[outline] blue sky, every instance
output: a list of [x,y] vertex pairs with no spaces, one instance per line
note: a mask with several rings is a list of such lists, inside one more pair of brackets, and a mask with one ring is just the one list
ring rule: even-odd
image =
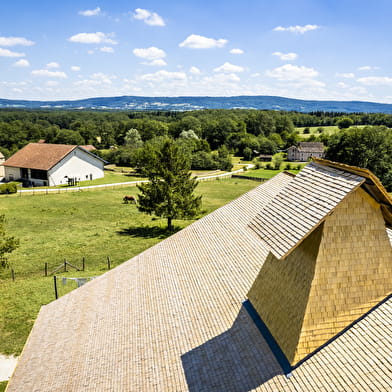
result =
[[297,0],[189,1],[185,0],[147,1],[85,1],[1,0],[0,5],[0,98],[53,100],[126,95],[153,96],[191,96],[274,95],[305,99],[362,100],[392,103],[392,53],[391,49],[392,25],[389,19],[392,9],[391,0]]

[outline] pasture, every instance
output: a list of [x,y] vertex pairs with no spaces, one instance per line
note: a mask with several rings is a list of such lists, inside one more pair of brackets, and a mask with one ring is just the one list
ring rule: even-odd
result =
[[[103,274],[107,269],[107,256],[110,256],[112,268],[157,243],[171,234],[166,231],[166,220],[152,217],[138,212],[135,205],[122,203],[124,195],[136,195],[136,186],[117,189],[95,190],[68,193],[28,196],[4,196],[0,198],[0,213],[7,215],[7,233],[20,239],[20,246],[9,258],[10,263],[15,272],[15,283],[11,278],[10,269],[0,271],[0,353],[7,354],[20,353],[41,306],[54,300],[53,277],[44,277],[44,262],[48,263],[48,271],[52,271],[66,260],[75,265],[81,267],[82,256],[86,259],[86,268],[85,272],[70,270],[66,273],[60,271],[59,275],[69,277],[88,277]],[[202,216],[225,204],[258,185],[257,182],[239,179],[225,179],[200,183],[195,192],[203,195]],[[177,231],[193,221],[177,220],[173,222]],[[68,285],[59,289],[61,295],[77,286]]]
[[[336,126],[324,126],[320,127],[316,126],[317,127],[308,127],[310,132],[311,133],[304,133],[305,127],[298,127],[294,130],[298,131],[300,139],[305,142],[311,135],[317,136],[316,137],[321,135],[322,133],[330,136],[335,133],[339,131],[339,128]],[[319,131],[321,127],[323,130],[321,134]]]

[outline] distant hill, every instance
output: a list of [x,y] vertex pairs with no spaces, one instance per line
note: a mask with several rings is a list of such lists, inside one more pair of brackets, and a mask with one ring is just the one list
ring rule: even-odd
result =
[[323,111],[332,112],[345,112],[392,113],[392,104],[386,104],[369,102],[353,101],[328,101],[306,100],[293,99],[273,96],[244,96],[222,97],[155,97],[124,96],[120,97],[105,97],[93,98],[71,101],[37,101],[0,99],[0,108],[52,109],[77,109],[81,110],[85,109],[102,110],[169,110],[182,111],[206,109],[232,109],[236,108],[249,109],[260,109],[294,111],[303,112]]

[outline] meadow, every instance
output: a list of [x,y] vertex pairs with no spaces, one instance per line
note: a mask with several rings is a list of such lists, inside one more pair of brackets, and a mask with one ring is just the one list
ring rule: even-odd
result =
[[[0,214],[5,214],[7,219],[7,233],[20,239],[20,247],[8,257],[15,274],[15,282],[11,278],[11,270],[7,269],[0,272],[0,353],[19,355],[41,306],[54,300],[53,276],[44,277],[44,266],[47,262],[49,273],[63,263],[65,259],[76,266],[81,267],[84,256],[86,268],[85,272],[69,269],[66,273],[59,271],[56,275],[68,277],[88,277],[100,275],[107,270],[107,256],[111,258],[111,269],[171,235],[166,229],[166,220],[139,213],[135,205],[125,204],[121,201],[125,194],[135,195],[137,191],[136,186],[118,189],[92,190],[72,193],[48,194],[29,196],[10,195],[0,197]],[[227,179],[201,182],[195,192],[203,195],[202,216],[216,209],[258,185],[257,182],[239,179]],[[193,220],[175,220],[174,224],[178,230],[190,224]],[[68,284],[64,287],[59,286],[59,295],[63,295],[68,291],[75,288],[76,284]]]
[[[321,126],[323,127],[316,126],[312,126],[314,127],[307,127],[308,129],[309,128],[309,133],[303,133],[306,128],[306,127],[296,127],[295,130],[298,131],[300,139],[305,142],[311,135],[313,135],[317,137],[323,134],[330,136],[339,131],[339,128],[336,126]],[[319,131],[321,127],[323,130],[322,134]]]

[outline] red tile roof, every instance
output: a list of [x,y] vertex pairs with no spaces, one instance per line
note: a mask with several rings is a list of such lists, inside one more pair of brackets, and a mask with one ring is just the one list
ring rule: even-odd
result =
[[98,149],[94,147],[96,146],[90,145],[81,145],[78,147],[80,147],[90,152],[93,151],[97,150]]
[[49,170],[78,146],[74,145],[53,144],[39,143],[30,143],[10,157],[10,158],[2,164],[5,166],[43,170]]

